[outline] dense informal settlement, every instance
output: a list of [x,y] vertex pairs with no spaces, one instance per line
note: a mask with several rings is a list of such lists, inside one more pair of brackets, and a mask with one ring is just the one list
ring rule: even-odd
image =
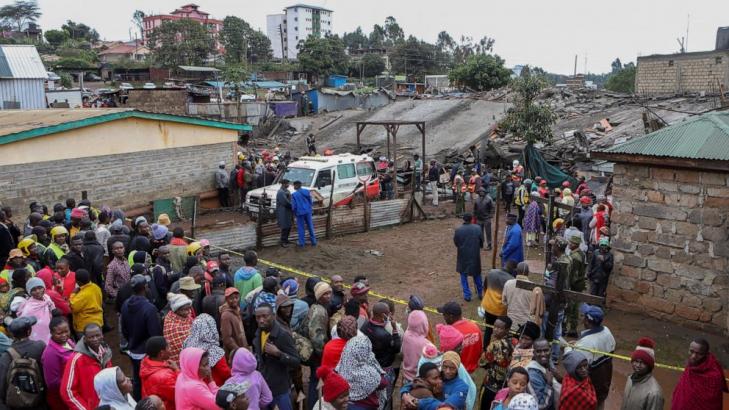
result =
[[[575,188],[566,182],[552,192],[561,203],[574,207],[573,212],[558,209],[550,216],[536,198],[549,196],[546,179],[524,177],[524,167],[515,161],[506,178],[499,180],[473,154],[470,161],[448,172],[433,160],[427,167],[416,157],[413,168],[417,190],[430,191],[434,207],[439,205],[439,192],[451,190],[462,225],[455,231],[456,265],[465,300],[479,297],[483,321],[480,325],[464,317],[460,303],[452,301],[437,309],[442,316],[434,321],[424,311],[427,302],[415,294],[408,299],[405,322],[396,322],[394,302],[368,296],[374,283],[359,275],[346,288],[342,276],[305,280],[259,264],[255,251],[245,251],[243,266],[234,266],[229,252],[212,252],[208,240],[188,241],[182,228],[172,226],[167,214],[151,221],[142,216],[128,220],[123,211],[85,200],[68,199],[65,204],[30,203],[27,216],[6,207],[0,213],[1,264],[0,309],[4,318],[0,343],[0,408],[101,409],[353,409],[387,409],[399,403],[404,409],[591,410],[604,408],[612,382],[612,357],[616,344],[600,307],[576,303],[518,287],[517,281],[529,281],[530,266],[524,259],[524,247],[543,244],[547,226],[555,232],[550,241],[552,260],[544,274],[545,285],[604,296],[613,265],[609,226],[613,206],[606,198],[593,196],[583,178]],[[622,409],[663,409],[669,394],[673,410],[720,409],[727,384],[707,341],[697,337],[690,345],[686,367],[674,392],[664,391],[652,374],[656,362],[655,341],[642,336],[631,355],[632,373],[624,387]],[[269,184],[291,156],[279,161],[278,148],[271,155],[244,155],[229,174],[222,163],[214,176],[223,205],[238,205],[250,188]],[[311,197],[298,181],[285,181],[277,195],[276,218],[282,230],[281,246],[288,246],[288,234],[296,219],[301,247],[305,247],[304,226],[309,231],[311,246],[317,245],[311,222]],[[498,189],[507,213],[505,236],[498,240],[490,235],[496,200],[490,187]],[[550,304],[556,304],[559,312],[553,339],[558,340],[564,334],[577,339],[573,345],[563,346],[544,339]],[[481,252],[496,246],[502,265],[482,275]],[[127,355],[132,372],[126,375],[112,359],[112,350]],[[121,337],[118,345],[109,345],[104,339],[114,324]],[[316,152],[314,135],[307,140],[310,154]]]

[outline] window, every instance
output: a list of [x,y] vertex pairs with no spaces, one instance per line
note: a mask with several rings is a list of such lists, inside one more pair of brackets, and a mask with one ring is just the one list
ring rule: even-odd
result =
[[337,178],[340,179],[346,179],[353,178],[356,176],[354,164],[349,163],[351,164],[345,164],[337,165]]
[[668,62],[668,66],[671,67],[674,65],[674,60],[669,60]]
[[716,57],[715,60],[715,62],[717,65],[722,64],[722,57]]
[[323,170],[320,170],[317,176],[315,185],[313,185],[317,188],[321,188],[324,187],[329,186],[332,184],[332,180],[331,169],[327,169]]
[[295,36],[295,39],[297,40],[300,38],[297,36]]
[[298,17],[296,17],[295,16],[294,21],[298,21]]
[[[310,186],[315,171],[311,169],[301,168],[288,168],[284,174],[283,179],[287,179],[293,183],[295,181],[301,181],[303,186]],[[330,178],[331,181],[331,175]]]
[[295,31],[298,31],[298,27],[296,25],[294,28]]
[[370,162],[360,162],[356,164],[357,177],[363,178],[366,176],[374,177],[375,173],[375,171],[374,164]]

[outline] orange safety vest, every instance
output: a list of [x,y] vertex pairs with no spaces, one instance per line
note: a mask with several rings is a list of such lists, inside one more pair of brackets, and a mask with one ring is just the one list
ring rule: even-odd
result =
[[467,187],[467,191],[471,193],[474,193],[476,188],[476,182],[477,178],[476,176],[472,176],[469,178],[469,182]]
[[465,193],[467,189],[467,187],[464,180],[462,176],[458,175],[456,175],[454,179],[453,185],[453,189],[454,191],[458,191],[458,182],[461,185],[460,192]]

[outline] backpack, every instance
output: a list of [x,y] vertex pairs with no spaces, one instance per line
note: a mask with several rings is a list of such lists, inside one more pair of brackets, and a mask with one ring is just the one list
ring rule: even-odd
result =
[[15,349],[11,347],[7,351],[11,358],[8,372],[6,382],[7,387],[5,401],[6,405],[11,408],[38,408],[44,397],[44,384],[41,371],[38,362],[33,358],[21,356]]

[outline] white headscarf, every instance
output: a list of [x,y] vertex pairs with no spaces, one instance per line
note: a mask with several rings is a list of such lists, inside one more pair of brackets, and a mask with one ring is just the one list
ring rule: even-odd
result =
[[349,340],[346,344],[343,350],[340,361],[336,368],[337,373],[347,380],[350,386],[350,401],[356,401],[363,400],[375,391],[380,384],[384,372],[378,363],[372,351],[372,345],[370,339],[359,332],[358,335]]
[[94,378],[94,388],[100,400],[99,406],[108,405],[116,410],[134,410],[136,403],[130,395],[123,395],[120,391],[117,382],[117,366],[101,370]]

